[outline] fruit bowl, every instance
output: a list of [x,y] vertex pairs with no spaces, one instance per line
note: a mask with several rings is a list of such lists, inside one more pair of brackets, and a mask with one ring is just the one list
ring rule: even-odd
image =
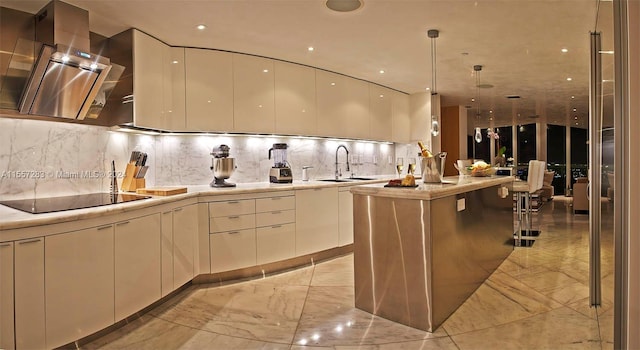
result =
[[497,169],[493,167],[488,167],[490,168],[480,169],[475,169],[469,170],[471,176],[480,177],[488,177],[496,174]]

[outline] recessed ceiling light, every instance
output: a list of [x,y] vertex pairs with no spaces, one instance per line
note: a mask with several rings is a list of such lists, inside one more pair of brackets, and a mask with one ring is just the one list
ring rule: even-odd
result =
[[314,47],[310,46],[308,47],[308,51],[314,51]]
[[574,116],[574,119],[577,120],[579,118],[576,116]]
[[267,69],[263,69],[264,74],[265,73],[268,73],[270,71]]
[[385,96],[382,94],[380,94],[379,97],[382,98]]
[[362,7],[363,4],[361,0],[327,0],[325,4],[329,9],[339,12],[347,12],[354,11]]
[[203,30],[206,29],[206,25],[202,24],[198,24],[196,28],[199,30]]
[[568,49],[564,48],[563,49],[562,47],[561,52],[566,53],[568,52]]
[[331,86],[335,86],[337,84],[335,82],[331,82],[330,84]]
[[568,81],[572,81],[572,78],[571,77],[567,77],[566,80]]
[[602,54],[614,54],[614,51],[612,50],[600,50],[599,53]]
[[428,87],[427,86],[426,91],[430,91],[430,87]]
[[386,72],[384,70],[380,70],[379,72],[380,74],[384,74]]
[[571,96],[571,99],[575,99],[575,96]]
[[180,63],[176,60],[173,60],[172,63],[173,64],[175,64]]
[[577,110],[577,108],[573,108],[573,111],[576,112]]

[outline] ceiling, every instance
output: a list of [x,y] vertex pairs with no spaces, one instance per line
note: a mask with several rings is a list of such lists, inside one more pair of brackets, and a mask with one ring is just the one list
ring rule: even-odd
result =
[[[90,12],[90,31],[109,37],[131,27],[137,28],[171,45],[219,49],[259,55],[308,65],[356,77],[408,93],[424,93],[431,85],[431,39],[426,34],[429,29],[440,30],[436,43],[436,84],[443,106],[458,105],[467,106],[470,126],[498,126],[538,122],[587,127],[588,121],[590,31],[603,31],[603,50],[613,50],[612,2],[599,0],[363,0],[364,5],[356,11],[344,13],[329,10],[321,0],[64,0]],[[46,4],[47,0],[0,0],[0,6],[35,13]],[[605,96],[611,96],[613,55],[603,54]],[[477,89],[473,65],[483,65],[479,76],[480,84],[494,87]],[[208,27],[201,31],[195,27],[203,23]],[[507,99],[506,95],[519,95],[520,99]],[[471,101],[478,95],[479,105]]]

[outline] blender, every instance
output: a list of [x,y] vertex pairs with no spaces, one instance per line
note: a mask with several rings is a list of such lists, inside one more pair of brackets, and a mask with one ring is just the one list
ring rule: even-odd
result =
[[277,143],[272,145],[274,146],[269,150],[269,159],[272,159],[273,154],[274,164],[269,173],[269,181],[272,183],[292,183],[293,179],[291,169],[287,161],[287,143]]
[[234,158],[229,158],[229,146],[222,144],[218,148],[214,148],[211,154],[213,156],[211,169],[214,174],[214,180],[210,184],[211,187],[235,187],[236,184],[224,181],[229,178],[235,169],[236,167]]

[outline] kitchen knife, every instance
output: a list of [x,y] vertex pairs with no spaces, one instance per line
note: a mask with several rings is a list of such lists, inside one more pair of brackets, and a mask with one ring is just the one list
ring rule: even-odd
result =
[[148,169],[148,166],[140,166],[139,170],[138,171],[135,176],[135,178],[144,178]]
[[147,153],[142,153],[142,160],[140,165],[143,166],[147,165],[146,164],[147,158]]

